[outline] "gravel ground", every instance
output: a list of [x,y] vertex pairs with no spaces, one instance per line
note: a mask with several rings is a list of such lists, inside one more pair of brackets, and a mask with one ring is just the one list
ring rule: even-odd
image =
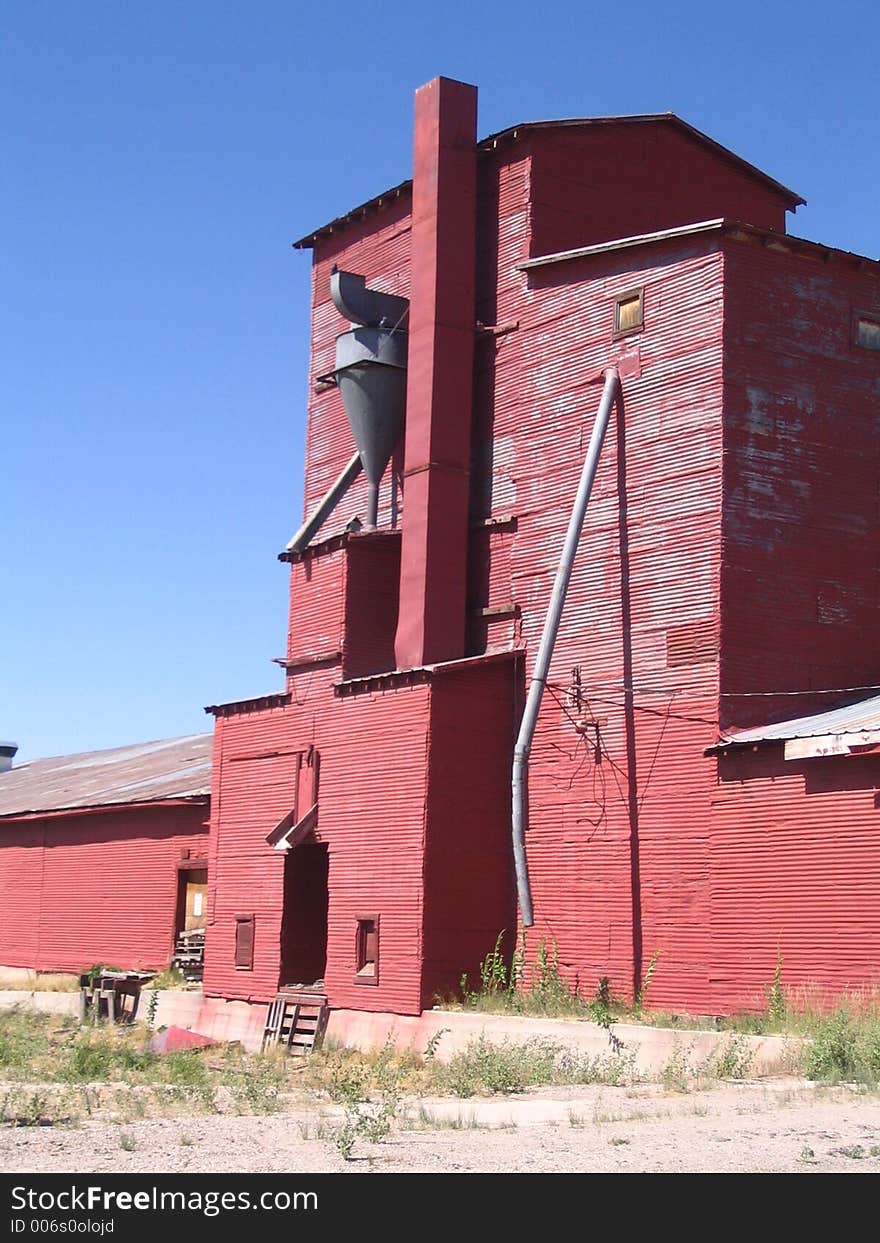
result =
[[654,1084],[628,1088],[590,1087],[541,1089],[502,1099],[407,1101],[405,1121],[379,1144],[356,1143],[353,1160],[343,1161],[331,1134],[341,1115],[330,1106],[303,1106],[270,1116],[164,1118],[130,1122],[90,1121],[77,1126],[6,1127],[0,1133],[0,1167],[9,1172],[372,1172],[395,1171],[458,1172],[562,1172],[631,1171],[880,1172],[880,1095],[843,1088],[823,1088],[801,1081],[771,1081],[720,1084],[682,1094],[670,1094]]

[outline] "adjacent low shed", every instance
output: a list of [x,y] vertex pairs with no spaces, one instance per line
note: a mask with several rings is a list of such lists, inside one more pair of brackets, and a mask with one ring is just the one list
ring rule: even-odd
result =
[[0,774],[0,965],[43,971],[80,971],[99,961],[123,968],[161,968],[168,965],[178,932],[205,918],[206,855],[211,769],[211,735],[194,735],[119,748],[26,762]]

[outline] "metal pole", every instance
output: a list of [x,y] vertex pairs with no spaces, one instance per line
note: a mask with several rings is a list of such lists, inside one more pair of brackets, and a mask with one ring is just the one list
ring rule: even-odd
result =
[[360,473],[362,468],[360,455],[357,451],[320,502],[285,548],[285,553],[295,553],[307,546],[311,539],[336,507]]
[[605,382],[562,552],[538,650],[514,752],[512,772],[512,839],[519,909],[524,927],[530,927],[534,924],[533,909],[524,842],[526,781],[529,755],[580,536],[610,416],[619,391],[619,376],[615,367],[605,370]]

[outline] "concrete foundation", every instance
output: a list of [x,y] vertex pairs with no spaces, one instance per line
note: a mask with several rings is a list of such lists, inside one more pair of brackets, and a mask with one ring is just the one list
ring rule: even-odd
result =
[[738,1036],[726,1031],[687,1031],[621,1023],[613,1025],[613,1036],[620,1046],[615,1046],[607,1029],[583,1020],[533,1018],[454,1011],[430,1010],[417,1017],[377,1014],[355,1011],[333,1011],[327,1028],[327,1038],[364,1051],[379,1049],[389,1040],[399,1049],[423,1054],[430,1043],[436,1057],[445,1062],[481,1037],[493,1043],[526,1043],[535,1039],[555,1044],[582,1056],[601,1057],[618,1055],[632,1058],[635,1071],[644,1075],[657,1074],[679,1050],[691,1066],[701,1066],[716,1052],[725,1048],[734,1037],[744,1057],[750,1055],[750,1074],[773,1074],[790,1064],[792,1050],[800,1041],[778,1036]]
[[[397,1050],[423,1054],[429,1047],[440,1061],[447,1061],[481,1037],[492,1043],[524,1044],[534,1040],[552,1043],[577,1054],[595,1058],[619,1056],[632,1059],[634,1071],[646,1077],[658,1074],[676,1055],[697,1068],[736,1041],[738,1055],[749,1060],[749,1075],[770,1075],[788,1069],[794,1052],[802,1043],[799,1039],[776,1036],[737,1035],[724,1031],[689,1031],[622,1023],[613,1025],[614,1042],[606,1029],[589,1021],[535,1018],[441,1010],[424,1011],[419,1017],[349,1010],[332,1011],[327,1028],[327,1040],[366,1052],[374,1051],[391,1042]],[[158,991],[153,1027],[179,1026],[222,1042],[238,1042],[251,1053],[260,1049],[268,1006],[206,997],[200,989]],[[0,1009],[19,1009],[76,1017],[79,1013],[79,993],[0,990]],[[152,992],[142,994],[138,1018],[147,1021]]]
[[80,1012],[80,992],[47,991],[16,989],[0,989],[0,1010],[19,1010],[79,1018]]

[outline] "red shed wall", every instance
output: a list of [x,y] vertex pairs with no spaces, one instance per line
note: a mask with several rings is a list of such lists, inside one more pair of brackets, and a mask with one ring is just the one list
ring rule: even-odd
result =
[[[493,379],[495,460],[507,462],[499,488],[518,518],[510,547],[509,590],[522,608],[522,633],[531,669],[599,395],[586,377],[614,360],[620,349],[611,341],[614,296],[636,285],[645,287],[645,331],[629,343],[640,351],[642,375],[624,379],[625,419],[615,414],[603,452],[557,643],[530,763],[528,853],[537,923],[528,938],[533,954],[540,940],[556,941],[562,973],[588,991],[606,974],[619,993],[629,994],[655,951],[661,961],[652,986],[652,1000],[702,1010],[708,1004],[710,967],[707,919],[709,880],[709,816],[715,768],[700,752],[714,741],[717,708],[721,475],[723,263],[716,243],[708,242],[603,257],[540,270],[516,313],[521,326],[499,346]],[[581,713],[599,725],[602,759],[572,725]],[[571,687],[576,666],[583,682],[581,710]]]
[[880,282],[871,270],[846,261],[782,252],[732,241],[725,246],[727,280],[725,362],[724,507],[722,594],[722,710],[726,725],[759,724],[837,705],[839,697],[766,698],[748,693],[870,685],[880,682],[875,640],[879,604],[880,356],[852,344],[852,314],[857,310],[880,314]]
[[117,811],[4,823],[0,829],[0,887],[4,916],[0,926],[0,963],[46,971],[80,971],[100,961],[124,968],[162,968],[168,965],[173,948],[178,887],[178,864],[186,850],[196,857],[207,852],[206,810],[202,806],[130,808]]
[[44,856],[44,829],[42,821],[21,822],[7,821],[0,825],[0,906],[3,913],[0,922],[0,965],[25,967],[37,970],[39,961],[40,905]]
[[724,1013],[747,1007],[763,1009],[780,954],[784,987],[834,999],[846,988],[878,985],[880,976],[880,760],[872,756],[785,762],[781,745],[719,759],[719,780],[712,806],[711,877],[712,1013]]
[[531,255],[540,255],[696,222],[726,217],[785,232],[786,199],[766,184],[710,151],[666,121],[640,124],[627,123],[537,130],[529,138],[532,155],[530,175]]

